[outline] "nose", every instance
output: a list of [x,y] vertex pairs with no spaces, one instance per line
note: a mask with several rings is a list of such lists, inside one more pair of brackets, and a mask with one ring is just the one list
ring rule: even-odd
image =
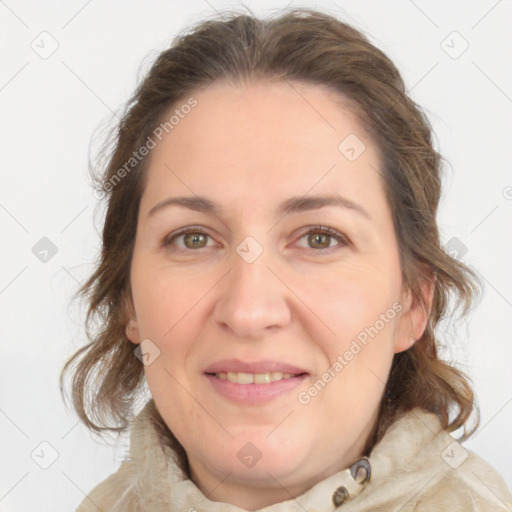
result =
[[235,253],[233,259],[233,266],[231,272],[221,281],[213,315],[216,322],[223,330],[242,340],[258,338],[272,330],[285,326],[291,321],[291,314],[289,304],[288,289],[285,285],[267,265],[267,258],[260,256],[256,261],[249,263]]

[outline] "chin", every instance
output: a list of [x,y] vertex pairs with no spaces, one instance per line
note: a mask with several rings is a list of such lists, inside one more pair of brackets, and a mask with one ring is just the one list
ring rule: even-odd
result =
[[268,481],[273,477],[279,480],[287,477],[295,472],[297,468],[303,468],[307,467],[301,456],[304,452],[302,443],[298,442],[293,446],[287,446],[277,436],[273,443],[264,437],[268,434],[267,430],[259,436],[238,436],[230,441],[229,446],[219,452],[216,461],[218,470],[224,474],[231,473],[234,478],[255,482],[260,481],[268,485]]

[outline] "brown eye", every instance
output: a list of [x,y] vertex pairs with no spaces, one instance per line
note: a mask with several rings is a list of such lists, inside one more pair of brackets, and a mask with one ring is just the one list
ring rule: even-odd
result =
[[186,247],[190,249],[194,249],[201,248],[205,246],[207,242],[207,235],[200,233],[188,233],[183,236],[183,240]]
[[317,248],[324,249],[329,247],[331,240],[331,236],[327,234],[321,233],[310,233],[308,236],[308,244],[313,248]]
[[[303,235],[300,239],[306,239],[306,246],[300,245],[303,247],[320,251],[344,247],[349,245],[348,239],[342,234],[331,228],[318,226]],[[333,244],[333,239],[337,243]]]
[[171,249],[179,251],[196,250],[208,247],[212,245],[213,241],[209,235],[195,228],[189,228],[173,234],[163,240],[162,245]]

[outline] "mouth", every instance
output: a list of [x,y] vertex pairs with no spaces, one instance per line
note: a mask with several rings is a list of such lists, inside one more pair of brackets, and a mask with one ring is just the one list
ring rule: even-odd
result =
[[306,375],[305,371],[298,374],[278,372],[256,373],[257,374],[242,372],[220,372],[218,373],[205,373],[208,375],[223,380],[244,385],[253,384],[270,384],[270,383]]
[[289,393],[303,382],[309,376],[308,372],[300,368],[284,363],[272,361],[266,361],[251,363],[235,360],[223,360],[213,364],[206,368],[204,375],[208,380],[213,391],[224,398],[238,403],[253,404],[268,402]]

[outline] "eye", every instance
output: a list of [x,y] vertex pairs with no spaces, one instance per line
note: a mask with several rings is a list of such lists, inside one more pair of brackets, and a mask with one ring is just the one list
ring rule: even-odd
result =
[[[348,238],[332,228],[317,226],[312,229],[300,237],[300,239],[306,238],[307,248],[310,248],[320,250],[324,250],[331,249],[338,246],[345,246],[349,245]],[[338,243],[333,246],[331,243],[334,239]]]
[[[300,247],[314,249],[318,252],[340,247],[348,246],[350,242],[347,237],[332,228],[320,226],[315,226],[299,238],[299,240],[306,239],[306,246],[302,245]],[[179,251],[196,250],[205,248],[213,245],[213,240],[207,233],[196,227],[188,227],[170,235],[163,240],[162,244],[164,247],[173,246]],[[333,240],[338,243],[332,245]]]
[[[212,238],[207,234],[197,228],[190,227],[182,230],[164,239],[162,246],[168,246],[175,245],[180,250],[192,250],[201,249],[210,246],[207,241]],[[180,241],[183,243],[178,243],[175,241]]]

